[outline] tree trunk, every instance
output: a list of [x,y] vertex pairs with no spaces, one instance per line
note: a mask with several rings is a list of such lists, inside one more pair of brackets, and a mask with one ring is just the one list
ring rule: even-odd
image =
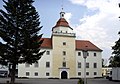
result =
[[16,64],[12,64],[11,77],[11,84],[14,84],[15,82],[15,76],[16,68]]

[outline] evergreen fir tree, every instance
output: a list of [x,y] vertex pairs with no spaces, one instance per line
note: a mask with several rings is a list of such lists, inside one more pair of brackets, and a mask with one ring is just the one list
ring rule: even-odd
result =
[[[111,65],[111,66],[116,67],[120,67],[120,39],[119,37],[118,41],[116,41],[114,46],[112,47],[114,56],[112,60],[110,61]],[[118,34],[120,35],[120,31]]]
[[33,5],[34,0],[4,0],[2,1],[6,4],[4,5],[3,5],[6,10],[5,11],[1,9],[0,10],[0,37],[3,41],[3,43],[0,39],[0,63],[4,64],[4,65],[9,63],[10,64],[12,65],[11,76],[11,83],[14,84],[15,80],[15,73],[16,65],[20,63],[27,63],[31,64],[36,62],[40,59],[44,52],[40,52],[40,45],[42,44],[43,40],[41,39],[42,35],[43,34],[38,34],[42,26],[40,26],[39,17],[38,13]]

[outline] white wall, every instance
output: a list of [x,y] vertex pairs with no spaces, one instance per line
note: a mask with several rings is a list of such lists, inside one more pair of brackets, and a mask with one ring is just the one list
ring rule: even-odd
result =
[[67,30],[67,33],[74,33],[72,29],[68,27],[57,27],[55,28],[54,28],[53,32],[59,32],[66,33]]
[[[25,64],[19,64],[18,67],[18,77],[23,77],[36,78],[47,78],[51,77],[52,73],[51,75],[52,61],[52,50],[50,49],[44,49],[47,51],[50,51],[50,55],[46,55],[46,52],[44,54],[38,62],[39,63],[39,67],[34,67],[34,64],[30,65],[30,67],[25,67]],[[46,62],[50,62],[50,68],[46,68]],[[30,74],[30,76],[26,76],[26,72],[29,72]],[[38,72],[38,76],[34,76],[35,71],[36,72]],[[46,76],[46,72],[49,72],[50,74],[50,76]],[[43,50],[42,48],[41,52]]]
[[[40,60],[39,61],[39,67],[37,68],[34,67],[34,63],[33,65],[30,65],[30,67],[25,67],[25,64],[19,64],[18,67],[18,77],[27,77],[26,75],[26,72],[30,72],[30,76],[27,76],[30,78],[47,78],[52,77],[52,73],[51,75],[52,71],[52,49],[46,49],[46,51],[50,51],[50,55],[46,55],[46,53],[44,53],[44,54]],[[89,55],[86,60],[86,62],[89,62],[89,68],[86,69],[87,72],[89,72],[89,76],[86,76],[90,78],[95,77],[101,77],[102,75],[102,57],[101,52],[93,51],[88,51]],[[83,55],[82,51],[76,51],[76,66],[75,64],[76,68],[76,77],[82,77],[83,79],[84,75],[84,62]],[[50,62],[50,68],[46,68],[46,62]],[[93,67],[93,63],[97,63],[97,68],[95,68]],[[81,62],[81,68],[78,68],[78,62]],[[34,76],[35,71],[36,72],[38,72],[38,76]],[[50,74],[50,76],[46,76],[46,72],[49,72]],[[78,52],[81,52],[81,56],[78,56]],[[78,76],[78,72],[81,72],[81,76]],[[97,75],[94,75],[94,72],[97,72]],[[94,54],[95,52],[97,56],[94,56]]]
[[[90,72],[89,73],[88,77],[87,75],[85,76],[89,78],[94,77],[101,77],[102,75],[102,57],[101,52],[93,51],[88,51],[89,55],[86,59],[86,64],[88,61],[89,65],[89,68],[86,68],[86,72]],[[83,79],[84,75],[84,60],[82,51],[76,51],[76,60],[77,58],[76,63],[76,71],[77,69],[76,73],[76,77],[82,77]],[[78,68],[78,62],[81,62],[81,68]],[[94,68],[93,65],[95,63],[97,63],[97,68]],[[81,56],[78,56],[78,52],[81,52]],[[81,76],[78,76],[78,72],[81,72]],[[97,72],[97,75],[94,75],[94,72]],[[94,54],[95,52],[97,56],[94,56]]]

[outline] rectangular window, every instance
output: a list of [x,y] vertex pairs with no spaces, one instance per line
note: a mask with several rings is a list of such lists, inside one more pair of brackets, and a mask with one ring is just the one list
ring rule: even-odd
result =
[[89,68],[89,63],[86,63],[86,68]]
[[81,68],[81,62],[78,62],[78,68]]
[[66,45],[66,42],[63,42],[63,45]]
[[30,64],[26,63],[25,62],[25,67],[30,67]]
[[97,72],[94,72],[94,75],[97,75]]
[[63,62],[63,67],[66,67],[66,62]]
[[81,76],[81,72],[78,72],[78,76]]
[[81,52],[78,52],[78,56],[81,56]]
[[28,72],[26,72],[26,76],[30,76],[30,73]]
[[49,72],[46,72],[46,76],[49,76],[50,75]]
[[36,72],[35,71],[34,76],[38,76],[38,72]]
[[50,62],[46,62],[46,68],[49,68],[50,66]]
[[89,72],[86,72],[86,75],[89,75]]
[[50,55],[50,51],[46,51],[46,55]]
[[112,75],[112,71],[110,71],[110,75]]
[[89,53],[87,53],[87,56],[89,56]]
[[95,68],[97,68],[97,63],[94,63],[93,66]]
[[95,52],[94,55],[95,56],[97,56]]
[[34,67],[37,67],[35,68],[39,67],[38,61],[37,63],[34,63]]
[[66,55],[66,53],[67,52],[63,51],[63,55]]

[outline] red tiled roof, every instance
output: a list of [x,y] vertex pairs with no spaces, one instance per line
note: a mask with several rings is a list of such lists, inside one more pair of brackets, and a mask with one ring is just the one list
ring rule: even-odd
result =
[[43,44],[42,42],[41,48],[52,48],[52,42],[51,38],[41,38],[44,39]]
[[[85,50],[86,49],[90,51],[102,51],[102,50],[89,41],[81,40],[76,40],[76,50]],[[43,44],[42,42],[41,48],[48,48],[52,49],[52,39],[50,38],[41,38],[44,39]]]
[[102,51],[102,50],[89,41],[81,40],[76,40],[76,50],[83,50],[96,51]]
[[53,28],[61,26],[66,27],[70,27],[71,28],[69,25],[69,24],[64,18],[60,18],[57,22],[55,26]]

